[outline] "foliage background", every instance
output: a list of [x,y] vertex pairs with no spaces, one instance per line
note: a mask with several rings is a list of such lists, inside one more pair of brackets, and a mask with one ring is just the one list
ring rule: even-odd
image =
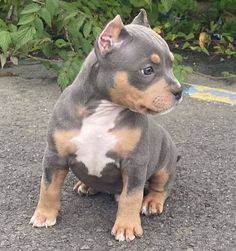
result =
[[[145,8],[148,13],[148,17],[152,28],[166,39],[172,49],[176,49],[191,50],[208,55],[222,55],[226,57],[231,57],[236,56],[235,46],[236,30],[236,0],[211,0],[205,1],[187,0],[85,0],[0,0],[0,59],[2,69],[6,63],[11,62],[18,65],[18,59],[25,57],[31,58],[37,60],[54,69],[58,75],[58,84],[62,89],[71,83],[77,74],[84,59],[91,49],[97,36],[101,31],[102,27],[117,14],[121,15],[125,23],[129,23],[138,12],[140,8]],[[181,64],[182,60],[181,56],[177,54],[174,69],[176,74],[180,81],[184,80],[187,74],[191,73],[192,69]],[[58,59],[62,62],[61,64],[55,63]]]

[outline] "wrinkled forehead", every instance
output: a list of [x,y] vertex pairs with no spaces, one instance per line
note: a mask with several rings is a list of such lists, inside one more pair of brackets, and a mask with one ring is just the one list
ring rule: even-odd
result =
[[[167,58],[172,60],[172,55],[167,44],[164,39],[151,29],[143,26],[130,24],[125,26],[126,29],[131,36],[132,36],[132,40],[119,48],[119,53],[115,53],[112,55],[114,61],[120,62],[124,65],[129,63],[129,68],[135,68],[137,64],[141,64],[146,62],[149,60],[153,60],[158,62],[165,61]],[[133,65],[130,65],[131,61]]]
[[143,26],[130,24],[131,25],[126,25],[125,27],[129,33],[130,34],[138,41],[139,41],[144,45],[149,46],[150,49],[154,49],[168,52],[169,50],[169,48],[167,44],[163,38],[154,31],[151,29]]

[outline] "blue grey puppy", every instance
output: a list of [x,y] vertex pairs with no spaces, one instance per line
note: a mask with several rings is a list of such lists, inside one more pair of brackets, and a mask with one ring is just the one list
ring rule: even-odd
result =
[[[164,203],[169,193],[174,178],[177,159],[177,150],[168,133],[153,120],[148,114],[159,114],[169,112],[182,98],[182,89],[172,72],[173,56],[164,40],[149,27],[145,11],[141,11],[131,24],[124,26],[119,15],[107,24],[95,43],[95,47],[86,59],[80,72],[71,86],[65,89],[56,104],[49,125],[47,146],[45,150],[39,202],[30,223],[36,227],[51,226],[55,224],[60,206],[60,189],[70,168],[80,181],[75,187],[78,192],[88,194],[93,194],[97,192],[107,192],[119,195],[117,216],[112,231],[116,239],[120,241],[133,239],[143,234],[140,217],[140,211],[144,214],[154,214],[162,212]],[[149,192],[144,198],[144,186],[147,181],[149,185]]]

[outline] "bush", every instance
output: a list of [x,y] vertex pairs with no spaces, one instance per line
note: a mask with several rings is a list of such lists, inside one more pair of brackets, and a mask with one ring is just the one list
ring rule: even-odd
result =
[[[202,1],[190,0],[161,0],[157,1],[147,0],[110,0],[89,0],[73,0],[62,1],[56,0],[39,0],[35,1],[23,0],[0,0],[0,59],[2,68],[9,60],[14,64],[18,64],[18,59],[22,57],[29,57],[40,61],[46,65],[56,70],[58,74],[58,84],[62,89],[72,82],[79,70],[84,58],[88,54],[92,47],[95,39],[106,22],[119,13],[126,22],[131,21],[133,16],[138,12],[141,7],[145,8],[148,12],[150,23],[154,30],[159,33],[168,41],[172,48],[190,49],[208,54],[213,53],[226,55],[230,57],[235,55],[236,18],[234,14],[236,13],[235,0]],[[176,56],[177,61],[175,65],[175,71],[181,81],[187,74],[191,72],[191,68],[187,68],[179,64],[182,60],[180,56]],[[60,68],[53,59],[62,60],[62,65]]]

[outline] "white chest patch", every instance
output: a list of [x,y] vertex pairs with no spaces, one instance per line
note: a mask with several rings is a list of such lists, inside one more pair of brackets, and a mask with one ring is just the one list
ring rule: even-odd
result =
[[95,113],[84,119],[80,132],[79,136],[72,138],[72,142],[78,146],[78,149],[76,153],[76,159],[84,163],[84,164],[88,169],[88,174],[93,175],[100,177],[102,171],[108,163],[114,163],[113,159],[106,156],[108,151],[115,147],[117,141],[114,135],[109,132],[110,129],[114,128],[116,119],[119,114],[124,108],[118,105],[116,105],[108,101],[103,100],[101,104],[97,107]]

